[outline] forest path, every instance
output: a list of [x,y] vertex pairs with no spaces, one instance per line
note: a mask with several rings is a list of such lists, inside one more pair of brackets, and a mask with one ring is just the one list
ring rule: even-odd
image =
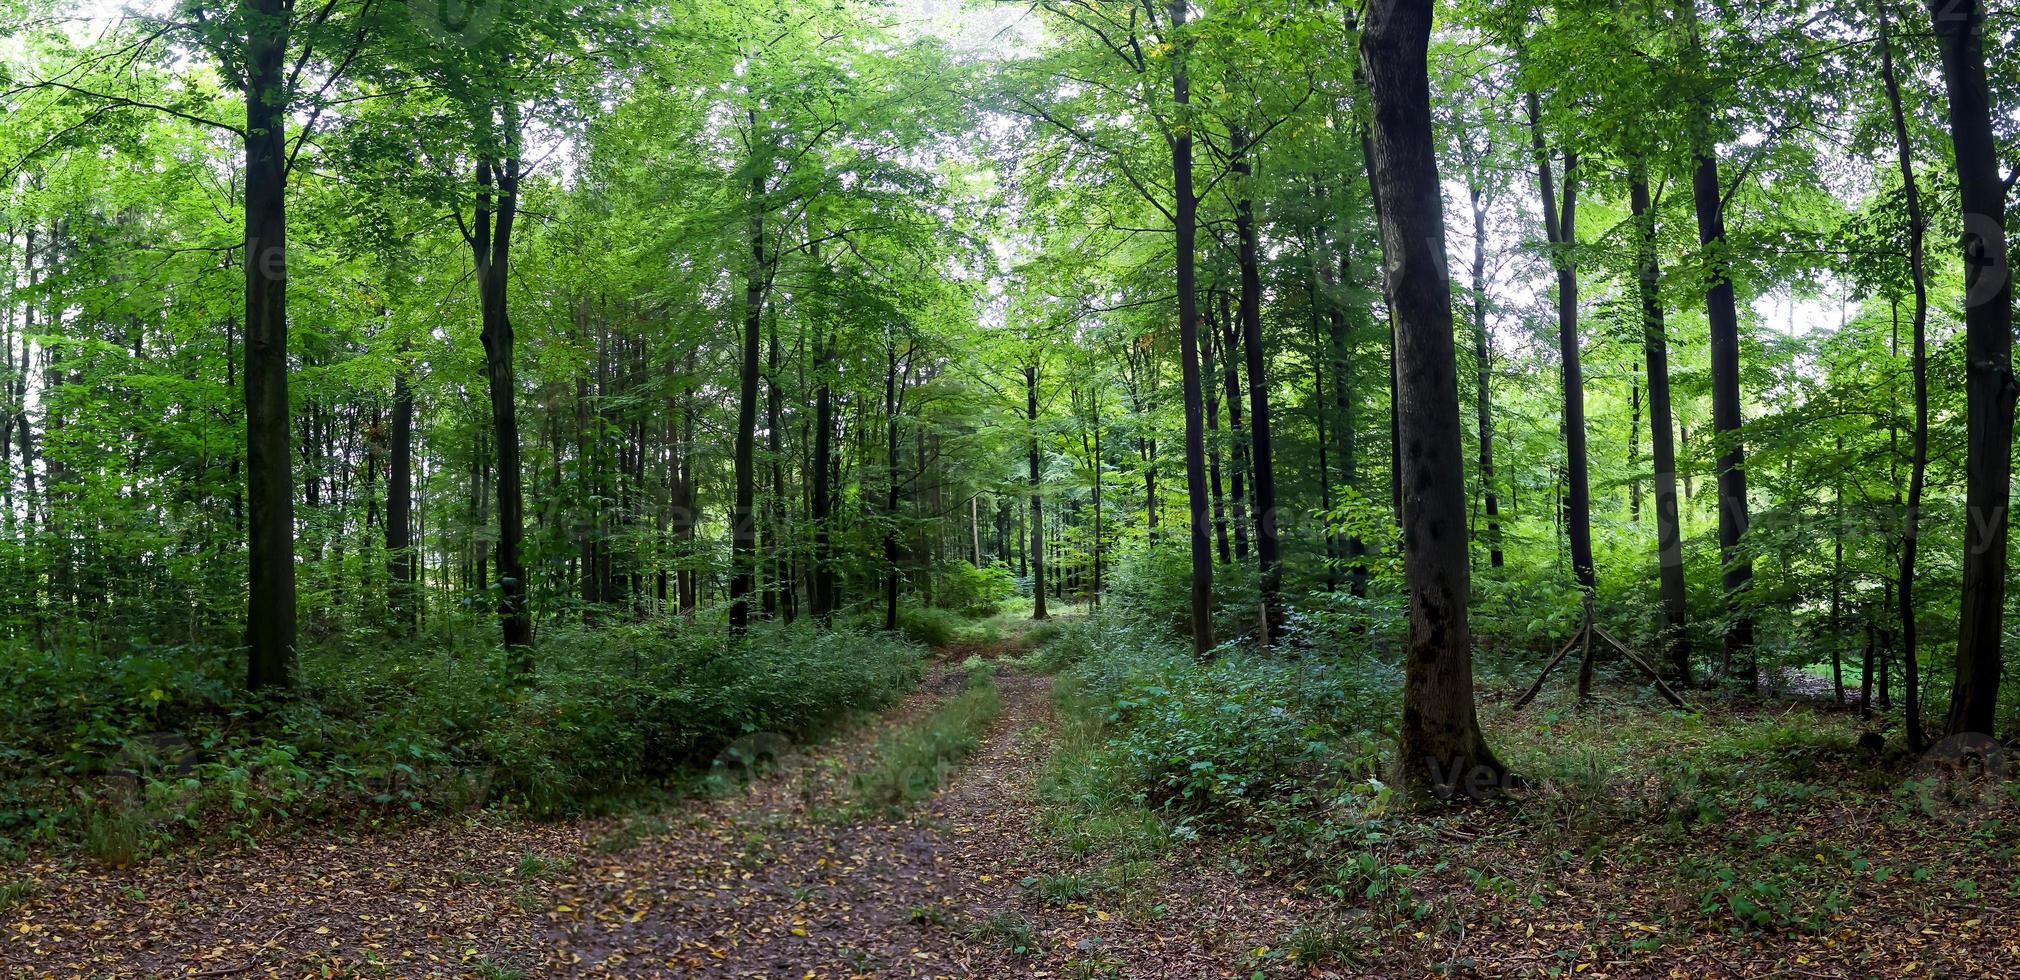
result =
[[[778,771],[723,797],[684,800],[657,814],[543,825],[488,815],[355,839],[302,838],[121,870],[52,864],[36,870],[41,890],[0,916],[0,976],[385,976],[1012,977],[1055,972],[1152,977],[1225,975],[1255,939],[1223,923],[1268,924],[1277,917],[1211,873],[1131,888],[1143,907],[1126,914],[1029,887],[1044,878],[1072,881],[1074,859],[1042,829],[1036,788],[1053,749],[1051,679],[1013,670],[1002,659],[1020,651],[1015,642],[942,650],[919,691],[875,721],[805,753],[788,753]],[[876,758],[882,736],[926,718],[965,686],[959,662],[972,655],[992,662],[1003,709],[975,752],[937,792],[907,809],[864,818],[844,807],[852,776]]]

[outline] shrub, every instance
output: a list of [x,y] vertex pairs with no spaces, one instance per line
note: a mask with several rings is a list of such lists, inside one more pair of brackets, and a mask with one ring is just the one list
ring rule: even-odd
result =
[[1048,794],[1091,810],[1111,809],[1123,803],[1149,807],[1187,826],[1266,827],[1284,815],[1326,803],[1346,782],[1372,776],[1400,680],[1394,669],[1365,658],[1289,658],[1226,650],[1216,660],[1198,662],[1176,641],[1110,614],[1067,627],[1040,659],[1051,665],[1071,664],[1060,685],[1063,713],[1099,730],[1075,733],[1087,748],[1057,767]]
[[853,712],[886,706],[917,683],[926,651],[891,635],[760,624],[742,644],[727,646],[720,633],[677,622],[604,628],[550,627],[535,652],[536,676],[531,685],[510,685],[493,650],[444,653],[425,642],[305,651],[301,696],[281,703],[252,700],[234,689],[238,658],[217,650],[141,649],[120,658],[75,651],[0,650],[0,660],[31,682],[0,687],[0,839],[81,845],[115,863],[145,854],[156,837],[194,829],[216,814],[232,833],[288,821],[393,817],[499,803],[544,816],[593,808],[610,796],[658,787],[706,766],[733,741],[758,732],[786,740],[817,736]]

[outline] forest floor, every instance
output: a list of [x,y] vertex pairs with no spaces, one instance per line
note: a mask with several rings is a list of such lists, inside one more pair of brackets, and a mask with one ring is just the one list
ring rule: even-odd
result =
[[[1884,791],[1826,804],[1765,789],[1753,808],[1691,831],[1697,844],[1595,831],[1564,789],[1546,786],[1521,804],[1533,812],[1561,805],[1562,825],[1544,833],[1490,805],[1443,819],[1398,824],[1346,897],[1230,843],[1199,842],[1138,853],[1090,854],[1046,822],[1040,787],[1057,738],[1050,678],[1014,669],[1015,642],[943,650],[919,690],[900,706],[844,736],[786,757],[746,790],[681,801],[659,812],[544,825],[485,814],[363,838],[293,838],[118,870],[58,859],[8,872],[36,884],[0,905],[0,976],[321,977],[477,976],[890,977],[1288,977],[1445,975],[1777,976],[2020,976],[2020,888],[2013,875],[2014,834],[1998,821],[1968,830],[1901,819]],[[851,798],[856,775],[876,766],[895,735],[928,723],[978,669],[992,674],[1002,707],[974,749],[913,806],[865,808]],[[1541,736],[1576,740],[1586,725],[1658,750],[1664,739],[1704,739],[1633,707],[1601,704]],[[1767,916],[1750,929],[1711,924],[1726,913]],[[1490,728],[1513,721],[1489,705]]]

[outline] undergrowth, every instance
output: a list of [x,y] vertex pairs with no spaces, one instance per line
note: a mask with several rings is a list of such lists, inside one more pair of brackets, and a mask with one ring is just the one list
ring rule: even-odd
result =
[[797,739],[819,735],[854,712],[880,709],[914,686],[923,668],[924,649],[891,635],[760,624],[742,644],[726,648],[719,631],[676,621],[661,624],[549,628],[540,639],[532,682],[511,684],[495,649],[436,649],[422,641],[304,651],[302,693],[291,700],[251,699],[235,685],[240,656],[233,651],[143,648],[118,656],[67,650],[0,651],[15,679],[0,689],[0,853],[46,846],[81,846],[108,863],[127,864],[176,839],[203,836],[243,837],[303,822],[396,819],[406,815],[494,805],[544,818],[601,809],[619,798],[677,785],[736,739],[759,732]]

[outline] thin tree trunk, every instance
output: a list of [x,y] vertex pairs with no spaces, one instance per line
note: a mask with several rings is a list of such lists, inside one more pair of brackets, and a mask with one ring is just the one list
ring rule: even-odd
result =
[[[741,636],[748,628],[757,559],[753,508],[755,492],[755,432],[759,394],[762,311],[765,298],[765,265],[763,202],[766,190],[764,174],[753,161],[749,187],[748,246],[750,265],[746,273],[738,416],[734,454],[734,504],[731,516],[733,563],[729,592],[729,629],[733,635]],[[755,154],[757,119],[754,108],[747,115]]]
[[414,397],[407,372],[403,370],[396,376],[391,426],[390,467],[387,491],[385,541],[389,557],[389,574],[392,584],[391,606],[395,623],[400,629],[410,631],[416,624],[417,556],[413,548],[412,530]]
[[1259,565],[1261,642],[1266,646],[1274,643],[1282,617],[1281,590],[1282,569],[1280,556],[1269,397],[1268,360],[1261,336],[1261,293],[1257,236],[1249,186],[1253,172],[1253,148],[1244,129],[1236,126],[1230,134],[1231,165],[1239,193],[1235,206],[1240,282],[1239,320],[1244,340],[1252,437],[1250,451],[1254,479],[1256,548]]
[[[1726,607],[1732,623],[1724,635],[1721,660],[1728,665],[1744,661],[1749,690],[1758,686],[1758,671],[1754,662],[1754,627],[1746,596],[1752,580],[1752,562],[1741,549],[1748,522],[1747,480],[1742,439],[1743,416],[1740,390],[1739,329],[1734,286],[1731,277],[1722,193],[1708,103],[1699,98],[1691,108],[1693,167],[1692,187],[1700,242],[1706,258],[1706,291],[1714,428],[1721,445],[1717,460],[1720,554]],[[1689,55],[1697,76],[1703,78],[1702,51],[1694,6],[1684,3],[1685,18],[1690,30]]]
[[1027,399],[1029,504],[1031,519],[1031,553],[1033,585],[1033,620],[1048,619],[1046,601],[1046,562],[1044,513],[1042,503],[1042,461],[1038,437],[1039,405],[1039,367],[1034,361],[1024,367]]
[[1643,355],[1646,365],[1653,476],[1652,490],[1656,516],[1660,598],[1664,644],[1675,681],[1688,685],[1691,680],[1691,652],[1685,624],[1686,600],[1676,462],[1666,331],[1660,296],[1660,273],[1656,249],[1656,222],[1644,161],[1637,155],[1630,169],[1630,206],[1636,226],[1637,284],[1643,332]]
[[1910,268],[1915,297],[1911,362],[1914,390],[1915,426],[1912,437],[1911,471],[1899,558],[1897,597],[1903,659],[1906,736],[1910,750],[1921,752],[1925,741],[1919,693],[1918,635],[1914,589],[1919,517],[1927,470],[1929,417],[1926,339],[1927,293],[1925,278],[1925,224],[1895,68],[1885,0],[1878,0],[1879,40],[1884,81],[1908,211]]
[[1491,348],[1487,319],[1486,260],[1486,204],[1479,185],[1473,184],[1468,187],[1474,227],[1471,294],[1476,374],[1476,421],[1478,432],[1478,471],[1485,516],[1490,568],[1501,568],[1504,564],[1499,517],[1499,503],[1495,485],[1494,448],[1490,382],[1492,373]]
[[[1208,489],[1205,468],[1204,406],[1199,364],[1199,324],[1195,269],[1197,204],[1193,180],[1193,138],[1190,126],[1179,126],[1171,138],[1175,203],[1176,273],[1185,423],[1185,467],[1187,486],[1191,569],[1190,592],[1190,630],[1194,654],[1204,656],[1215,644],[1212,604],[1213,573]],[[1184,29],[1188,10],[1187,0],[1169,0],[1168,13],[1177,50],[1173,76],[1173,96],[1181,114],[1189,113],[1190,85],[1186,62],[1189,45]]]
[[1564,152],[1562,202],[1555,191],[1550,156],[1543,136],[1538,96],[1532,91],[1525,96],[1543,206],[1544,223],[1557,278],[1558,338],[1560,350],[1567,489],[1564,513],[1574,575],[1580,587],[1590,596],[1596,581],[1591,534],[1589,469],[1580,342],[1578,331],[1578,282],[1572,252],[1576,245],[1577,155],[1573,150]]

